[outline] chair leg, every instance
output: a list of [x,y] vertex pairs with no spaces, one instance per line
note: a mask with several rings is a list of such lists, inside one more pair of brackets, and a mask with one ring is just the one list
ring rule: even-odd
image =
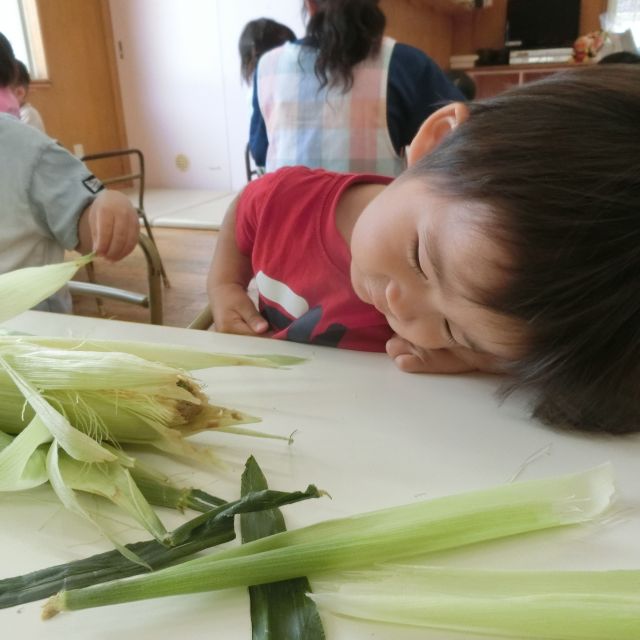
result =
[[[91,284],[96,284],[95,269],[94,264],[91,262],[87,264],[86,263],[85,267],[88,279]],[[107,317],[107,316],[102,299],[100,297],[96,297],[95,299],[99,315],[103,318]]]
[[138,208],[137,211],[139,216],[143,221],[144,226],[147,234],[150,240],[153,244],[156,250],[157,258],[159,262],[160,270],[163,282],[165,287],[170,288],[170,282],[167,274],[161,259],[157,245],[151,229],[151,226],[145,213],[143,209]]
[[151,324],[162,324],[163,320],[163,306],[162,302],[163,298],[162,283],[162,265],[159,253],[155,244],[152,239],[141,233],[139,237],[139,245],[143,251],[147,262],[148,276],[150,320]]
[[187,328],[193,329],[208,330],[212,326],[213,322],[213,318],[211,308],[208,304],[196,317],[188,326]]

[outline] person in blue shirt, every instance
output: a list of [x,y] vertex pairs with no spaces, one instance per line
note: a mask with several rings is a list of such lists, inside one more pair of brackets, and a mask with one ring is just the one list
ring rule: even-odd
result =
[[250,130],[250,150],[257,164],[271,171],[283,166],[302,165],[340,171],[398,176],[406,166],[404,151],[426,118],[443,104],[464,98],[433,60],[417,48],[397,42],[383,35],[386,19],[376,0],[305,0],[305,8],[309,16],[305,37],[265,53],[259,61],[254,84],[253,111]]

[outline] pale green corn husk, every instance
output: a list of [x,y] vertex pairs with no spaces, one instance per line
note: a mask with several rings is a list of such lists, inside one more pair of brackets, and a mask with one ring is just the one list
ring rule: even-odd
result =
[[[111,501],[129,514],[158,540],[164,543],[170,542],[166,530],[151,507],[149,503],[157,504],[181,510],[192,508],[203,511],[224,503],[221,499],[188,487],[177,487],[167,476],[148,464],[142,462],[107,444],[103,444],[116,458],[117,462],[87,464],[78,461],[63,453],[48,451],[52,436],[37,417],[17,436],[12,436],[0,431],[0,491],[14,491],[32,488],[51,480],[48,456],[56,455],[55,479],[51,486],[56,490],[62,485],[60,499],[67,507],[96,524],[95,520],[67,490],[78,491],[101,496]],[[137,561],[137,556],[127,552],[126,556]],[[113,543],[119,548],[117,541],[110,537]]]
[[34,417],[29,425],[16,437],[10,436],[0,430],[0,492],[25,490],[41,485],[48,481],[48,477],[46,469],[46,449],[40,446],[50,442],[53,438],[50,433],[38,418]]
[[340,615],[375,621],[450,630],[472,634],[551,640],[634,640],[640,637],[640,570],[599,571],[503,571],[452,569],[414,566],[390,566],[376,570],[359,572],[337,581],[314,583],[316,593],[308,595],[324,610]]
[[597,516],[609,506],[614,490],[611,465],[602,465],[587,472],[543,480],[510,484],[486,490],[440,498],[322,523],[274,535],[144,576],[61,593],[49,600],[44,613],[46,618],[61,610],[70,610],[149,598],[251,585],[360,567],[522,533],[587,521]]
[[49,337],[35,336],[0,330],[0,347],[4,344],[24,343],[54,349],[81,351],[107,352],[116,351],[131,354],[150,361],[160,362],[169,366],[190,370],[218,367],[235,366],[250,366],[272,368],[280,368],[302,363],[306,359],[298,357],[273,354],[261,355],[243,355],[203,351],[183,346],[141,342],[85,338]]
[[35,412],[39,415],[64,449],[73,457],[91,462],[113,460],[113,455],[101,447],[94,460],[92,449],[87,453],[77,449],[90,440],[93,448],[103,441],[149,445],[178,455],[200,458],[207,457],[206,450],[184,442],[184,437],[205,430],[255,422],[259,420],[239,411],[210,404],[198,385],[187,373],[160,363],[151,362],[130,354],[115,352],[64,351],[19,343],[0,347],[0,429],[16,435],[29,423]]
[[0,298],[2,302],[0,309],[0,323],[31,308],[63,287],[73,276],[80,267],[88,263],[93,259],[93,255],[88,255],[66,262],[38,267],[30,267],[0,274]]

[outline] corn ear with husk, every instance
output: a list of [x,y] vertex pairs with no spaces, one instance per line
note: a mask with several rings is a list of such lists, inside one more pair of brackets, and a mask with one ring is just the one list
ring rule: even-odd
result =
[[[0,431],[15,437],[0,453],[0,491],[24,490],[48,481],[67,508],[95,522],[94,518],[83,508],[76,495],[80,491],[103,495],[134,516],[156,539],[166,542],[166,531],[135,481],[130,461],[117,450],[129,444],[148,446],[169,454],[209,462],[216,461],[212,448],[187,442],[187,436],[211,429],[234,429],[239,425],[259,420],[239,411],[211,404],[199,385],[184,369],[217,366],[244,365],[275,367],[296,363],[299,359],[202,353],[194,350],[141,343],[31,337],[4,333],[0,338]],[[90,262],[92,255],[65,263],[26,269],[0,275],[0,295],[4,301],[0,321],[27,309],[56,291],[83,265]],[[146,488],[157,487],[158,483],[145,477]],[[137,560],[122,547],[118,547],[132,559]]]

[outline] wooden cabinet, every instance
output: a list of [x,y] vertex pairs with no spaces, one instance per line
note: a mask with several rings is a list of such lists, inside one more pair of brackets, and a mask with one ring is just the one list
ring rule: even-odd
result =
[[476,67],[472,69],[467,69],[466,73],[476,82],[476,98],[490,97],[502,92],[510,87],[519,85],[539,79],[572,66],[568,64],[533,64],[529,65],[512,65],[489,67]]

